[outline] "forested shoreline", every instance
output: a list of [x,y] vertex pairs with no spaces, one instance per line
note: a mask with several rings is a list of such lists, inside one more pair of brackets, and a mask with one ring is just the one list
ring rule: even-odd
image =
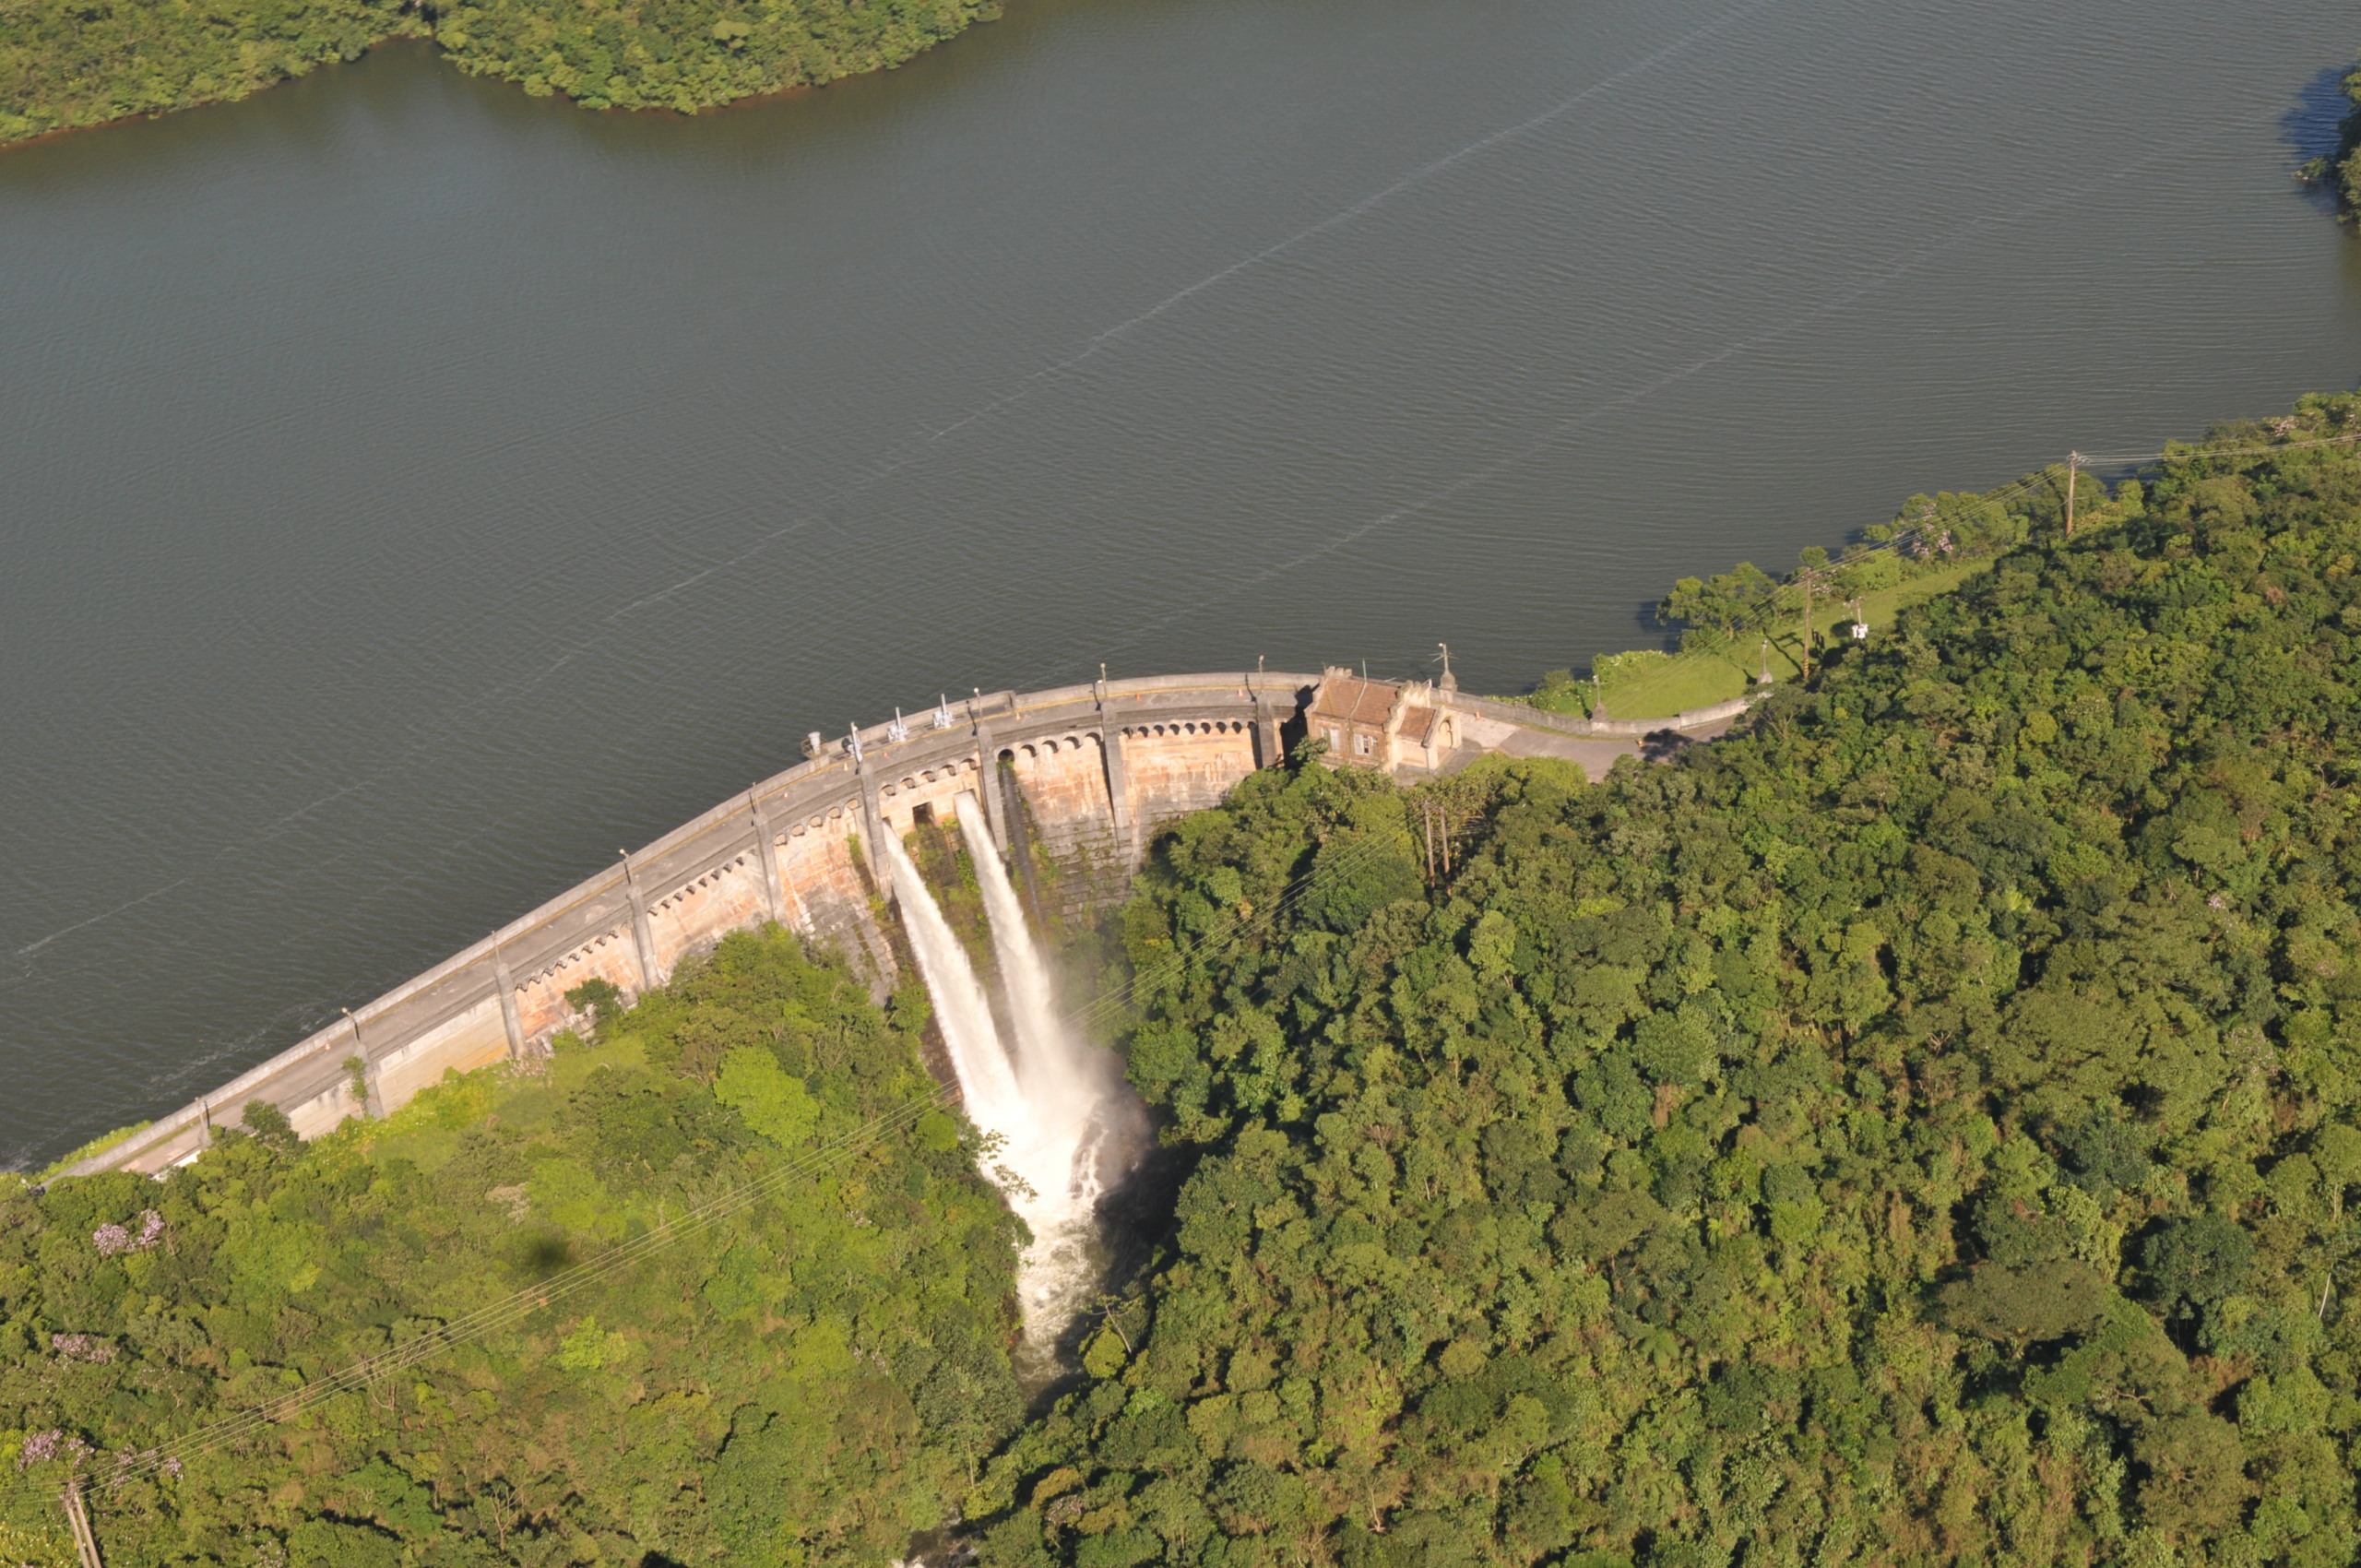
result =
[[0,0],[0,145],[69,129],[237,99],[398,37],[428,39],[458,68],[518,83],[530,94],[562,94],[589,108],[666,109],[685,113],[895,66],[977,22],[999,16],[998,0],[783,0],[750,6],[729,0],[646,0],[615,7],[573,0],[478,0],[421,6],[413,0],[242,0],[226,6],[184,0]]
[[[1350,1568],[1844,1562],[2348,1563],[2361,1543],[2347,1444],[2361,1423],[2361,1315],[2346,1311],[2361,1167],[2361,465],[2351,444],[2361,400],[2324,398],[2281,422],[2217,431],[2221,459],[2177,450],[2106,524],[2066,536],[2054,509],[2027,506],[2028,544],[1766,704],[1747,733],[1592,784],[1547,762],[1488,766],[1409,798],[1357,772],[1254,776],[1228,807],[1185,823],[1126,919],[1149,995],[1131,1048],[1132,1075],[1196,1158],[1163,1262],[1091,1344],[1095,1381],[1012,1443],[971,1498],[986,1568],[1337,1562]],[[1425,828],[1441,813],[1459,841],[1453,872],[1431,873]]]
[[2308,161],[2299,172],[2299,178],[2328,189],[2336,198],[2340,218],[2349,224],[2361,218],[2361,66],[2357,66],[2340,78],[2339,87],[2353,107],[2343,119],[2334,150]]
[[2000,552],[2023,541],[2034,514],[2068,525],[2069,500],[2079,500],[2081,521],[2100,528],[2141,510],[2143,492],[2137,479],[2123,480],[2111,494],[2094,482],[2077,493],[2066,465],[2055,465],[1988,493],[1914,494],[1890,524],[1872,525],[1836,552],[1817,545],[1803,549],[1797,568],[1778,576],[1745,561],[1712,577],[1681,577],[1655,609],[1660,626],[1679,628],[1678,653],[1654,647],[1596,656],[1589,682],[1578,681],[1569,668],[1546,671],[1532,692],[1510,699],[1548,710],[1634,719],[1663,718],[1734,698],[1762,679],[1797,679],[1828,643],[1889,625],[1901,610],[1950,590]]
[[[974,1139],[919,1063],[923,992],[875,1008],[860,983],[775,929],[733,936],[627,1013],[587,992],[599,1024],[534,1070],[491,1069],[428,1090],[393,1117],[299,1145],[275,1115],[257,1115],[163,1182],[123,1173],[0,1191],[0,1562],[73,1562],[57,1501],[69,1478],[83,1480],[109,1563],[288,1564],[299,1568],[517,1563],[888,1561],[942,1519],[1024,1413],[1010,1363],[1016,1222],[977,1172]],[[688,1211],[745,1190],[761,1194],[680,1234],[658,1257],[536,1310],[530,1301]],[[215,1424],[389,1354],[388,1371],[225,1438]],[[409,1365],[397,1353],[421,1336],[452,1341]]]
[[[879,1563],[958,1538],[984,1568],[1725,1568],[1735,1563],[2336,1564],[2361,1551],[2350,1444],[2361,1431],[2361,1313],[2350,1313],[2361,1148],[2361,397],[2331,396],[2272,422],[2226,425],[2110,491],[2085,476],[2075,532],[2051,486],[1910,502],[1902,518],[1973,525],[1981,568],[1863,645],[1836,641],[1726,739],[1591,783],[1564,764],[1497,758],[1414,790],[1302,752],[1163,837],[1111,929],[1135,978],[1121,1044],[1183,1179],[1148,1264],[1089,1324],[1074,1384],[1028,1417],[1009,1367],[1015,1224],[975,1168],[990,1158],[919,1065],[923,993],[875,1006],[847,970],[776,931],[737,935],[627,1014],[585,993],[597,1024],[533,1074],[494,1068],[307,1146],[266,1118],[160,1183],[117,1175],[0,1191],[0,1555],[60,1562],[57,1494],[80,1477],[114,1563]],[[209,1423],[451,1324],[750,1182],[775,1194],[601,1284],[228,1443],[196,1443]],[[1767,589],[1735,573],[1675,589],[1707,634]]]

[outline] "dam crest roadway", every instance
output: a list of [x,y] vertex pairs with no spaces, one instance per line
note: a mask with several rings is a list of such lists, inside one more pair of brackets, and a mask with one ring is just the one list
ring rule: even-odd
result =
[[864,965],[881,993],[897,974],[893,947],[872,913],[876,895],[893,896],[885,859],[857,848],[953,815],[958,794],[974,791],[1000,851],[1020,866],[1038,849],[1057,869],[1038,913],[1063,916],[1120,899],[1162,826],[1220,802],[1251,771],[1277,765],[1297,738],[1323,739],[1338,764],[1382,768],[1406,782],[1447,773],[1487,753],[1562,756],[1598,778],[1618,758],[1716,734],[1746,709],[1745,698],[1655,721],[1592,721],[1457,692],[1453,683],[1372,682],[1334,666],[1320,673],[1224,672],[1109,680],[1034,693],[980,693],[829,741],[815,732],[805,742],[808,759],[718,806],[225,1085],[74,1166],[67,1174],[162,1170],[192,1160],[254,1100],[276,1105],[303,1137],[319,1136],[352,1115],[386,1116],[449,1072],[545,1054],[552,1035],[583,1022],[564,995],[600,980],[633,999],[730,932],[775,921]]

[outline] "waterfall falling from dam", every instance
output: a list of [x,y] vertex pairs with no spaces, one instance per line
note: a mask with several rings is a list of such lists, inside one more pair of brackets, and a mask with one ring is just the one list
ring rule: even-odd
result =
[[[935,903],[899,837],[889,830],[883,837],[883,845],[902,909],[903,919],[971,1119],[987,1131],[1004,1131],[1022,1117],[1024,1101],[1010,1061],[997,1032],[987,995],[957,938]],[[1015,1134],[1008,1132],[1009,1154],[1015,1148]]]
[[977,871],[1014,1036],[1013,1052],[1003,1040],[972,963],[896,833],[886,833],[884,847],[918,965],[928,986],[969,1119],[1001,1146],[979,1162],[1033,1234],[1020,1260],[1018,1285],[1024,1327],[1018,1371],[1030,1382],[1045,1382],[1055,1373],[1058,1340],[1090,1298],[1104,1273],[1106,1249],[1099,1234],[1098,1202],[1121,1177],[1145,1127],[1114,1055],[1079,1040],[1058,1014],[1050,972],[974,794],[962,792],[955,806]]

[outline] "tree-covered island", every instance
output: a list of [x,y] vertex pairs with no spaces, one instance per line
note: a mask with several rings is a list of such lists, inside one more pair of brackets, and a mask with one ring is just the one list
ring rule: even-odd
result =
[[0,0],[0,145],[65,129],[232,100],[401,36],[429,39],[460,69],[519,83],[530,94],[562,93],[590,108],[667,109],[683,113],[894,66],[999,12],[998,0],[658,0],[611,6],[586,0]]
[[[943,1528],[989,1568],[1722,1568],[1786,1563],[2346,1564],[2361,1548],[2351,1445],[2361,1431],[2361,398],[2330,397],[2175,453],[2089,508],[2070,539],[2047,489],[2014,488],[1981,567],[1858,646],[1839,639],[1729,738],[1589,783],[1560,764],[1494,762],[1416,790],[1304,755],[1163,838],[1116,927],[1138,981],[1122,1038],[1183,1175],[1153,1261],[1089,1326],[1076,1384],[1027,1419],[1008,1372],[1010,1226],[919,1065],[921,997],[883,1009],[783,934],[748,935],[528,1077],[498,1070],[303,1147],[262,1126],[167,1180],[75,1180],[0,1198],[1,1556],[63,1562],[57,1495],[80,1475],[112,1563],[879,1563]],[[623,1245],[645,1227],[898,1107],[918,1118],[781,1196],[503,1331],[212,1448],[184,1442],[209,1421]]]

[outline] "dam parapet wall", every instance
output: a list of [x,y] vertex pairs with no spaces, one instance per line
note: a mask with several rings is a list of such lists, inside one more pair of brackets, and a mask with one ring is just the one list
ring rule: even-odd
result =
[[[1252,671],[1109,680],[1033,693],[982,693],[813,744],[809,759],[728,800],[230,1082],[71,1168],[68,1174],[161,1170],[194,1158],[255,1099],[279,1107],[300,1135],[316,1137],[354,1114],[386,1115],[449,1073],[545,1054],[552,1035],[582,1023],[565,994],[598,980],[633,999],[732,931],[776,921],[863,964],[881,991],[895,980],[893,948],[878,921],[887,875],[873,849],[879,835],[952,818],[959,792],[975,790],[1000,841],[1051,862],[1061,919],[1121,898],[1157,832],[1179,817],[1219,803],[1248,773],[1280,763],[1322,680],[1313,674]],[[1475,749],[1571,756],[1596,774],[1644,734],[1710,727],[1744,710],[1743,701],[1655,722],[1597,725],[1509,703],[1448,693],[1440,700],[1469,717]]]
[[1118,897],[1159,826],[1220,801],[1247,772],[1279,761],[1280,728],[1293,719],[1316,676],[1240,672],[1115,680],[1038,692],[982,694],[822,742],[813,756],[708,811],[208,1094],[72,1168],[75,1175],[118,1170],[155,1172],[192,1158],[256,1099],[277,1105],[302,1136],[318,1136],[353,1114],[386,1115],[445,1074],[544,1053],[551,1035],[580,1022],[564,994],[598,979],[634,998],[730,932],[775,920],[866,965],[880,985],[891,983],[895,960],[875,918],[883,873],[862,846],[924,818],[949,820],[958,792],[976,790],[1005,844],[1012,793],[1050,857],[1085,869],[1063,883],[1075,899]]

